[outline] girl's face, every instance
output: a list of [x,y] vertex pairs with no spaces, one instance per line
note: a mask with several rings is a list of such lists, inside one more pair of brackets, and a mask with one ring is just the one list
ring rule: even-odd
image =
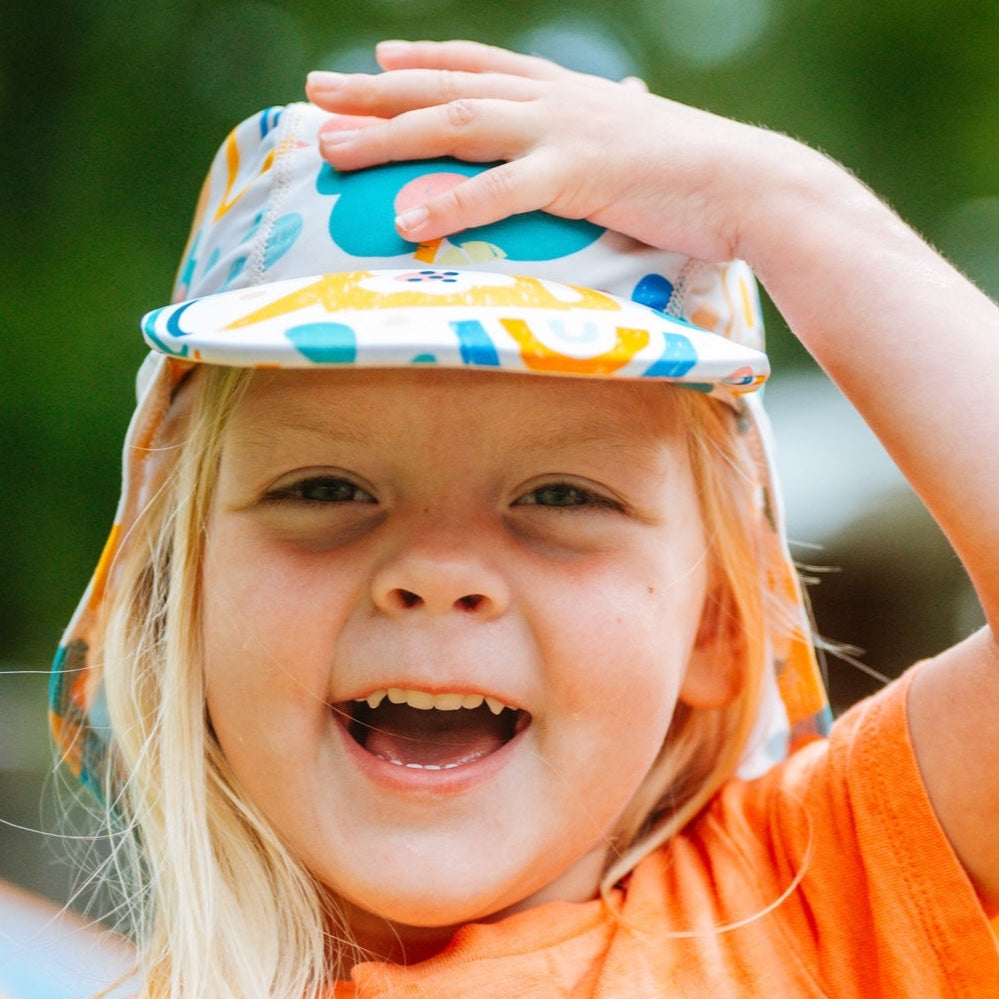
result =
[[701,663],[707,641],[699,625],[710,574],[682,427],[672,425],[666,388],[564,379],[423,369],[375,372],[278,372],[256,374],[225,429],[218,483],[208,526],[203,607],[208,703],[213,729],[238,779],[296,855],[346,903],[361,943],[377,947],[393,935],[418,949],[441,944],[454,926],[549,901],[593,898],[616,823],[661,747],[677,701],[710,702],[724,681]]

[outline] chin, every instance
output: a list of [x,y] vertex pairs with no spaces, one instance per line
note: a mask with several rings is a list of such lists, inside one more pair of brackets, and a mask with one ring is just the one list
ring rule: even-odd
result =
[[372,916],[402,929],[409,927],[422,930],[450,930],[472,922],[494,921],[512,910],[526,905],[527,899],[510,898],[506,892],[500,897],[485,891],[480,894],[473,891],[466,891],[459,894],[453,890],[442,892],[440,883],[401,894],[397,886],[381,895],[368,895],[361,907]]
[[[599,882],[605,859],[605,847],[592,850],[562,872],[552,877],[550,872],[532,875],[528,871],[501,872],[495,864],[488,868],[489,880],[484,882],[481,858],[474,871],[464,877],[451,865],[444,871],[427,872],[427,877],[402,885],[398,882],[381,886],[365,886],[363,901],[349,900],[350,907],[365,920],[379,921],[404,940],[411,936],[417,939],[444,937],[444,944],[457,929],[466,924],[494,922],[518,912],[550,902],[587,902],[599,897]],[[520,887],[511,891],[511,885]]]

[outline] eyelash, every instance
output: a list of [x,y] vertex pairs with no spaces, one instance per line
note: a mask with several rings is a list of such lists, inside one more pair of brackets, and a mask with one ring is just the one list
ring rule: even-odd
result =
[[[551,482],[533,489],[515,502],[514,506],[546,506],[558,509],[573,509],[581,507],[595,507],[611,511],[621,511],[625,508],[620,502],[600,493],[594,492],[568,482]],[[549,499],[557,498],[553,494],[557,494],[564,499],[568,498],[570,502],[539,502],[539,497],[545,493],[549,494]]]
[[[266,499],[271,501],[291,500],[316,505],[328,505],[358,502],[374,504],[378,501],[361,487],[347,479],[334,476],[313,476],[267,492]],[[327,494],[319,496],[308,494],[316,490],[324,490]]]
[[[361,487],[348,479],[334,476],[313,476],[272,490],[264,497],[268,502],[292,501],[319,506],[346,504],[358,502],[376,504],[377,500]],[[571,483],[555,481],[536,487],[514,501],[513,506],[537,506],[560,510],[572,510],[586,507],[618,512],[625,508],[622,503],[604,494],[592,491]],[[318,490],[322,495],[314,495]]]

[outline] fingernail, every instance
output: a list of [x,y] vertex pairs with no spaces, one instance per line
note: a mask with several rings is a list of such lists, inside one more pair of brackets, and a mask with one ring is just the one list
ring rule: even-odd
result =
[[428,212],[426,208],[422,206],[417,206],[402,213],[396,217],[395,222],[397,229],[402,232],[411,232],[419,227],[425,222],[428,217]]
[[380,52],[386,52],[390,53],[407,47],[410,43],[403,40],[395,39],[388,39],[377,42],[376,50]]
[[344,78],[343,74],[337,73],[330,71],[312,71],[307,74],[307,85],[313,92],[321,94],[334,93],[340,89]]

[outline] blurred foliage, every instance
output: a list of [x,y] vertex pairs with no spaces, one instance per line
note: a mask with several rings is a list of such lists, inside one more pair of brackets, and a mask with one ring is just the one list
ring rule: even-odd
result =
[[[999,232],[999,7],[990,0],[887,0],[883,3],[756,0],[532,0],[366,0],[318,2],[66,0],[52,4],[14,0],[5,5],[0,45],[0,129],[5,147],[0,180],[0,299],[4,380],[0,395],[2,557],[0,561],[0,664],[43,669],[96,560],[116,502],[120,442],[131,407],[131,379],[143,352],[135,329],[139,315],[166,300],[200,183],[214,150],[233,123],[264,105],[299,99],[305,71],[312,67],[372,68],[371,43],[380,37],[468,37],[535,51],[608,75],[641,74],[657,92],[794,134],[846,163],[994,292],[999,273],[992,250]],[[803,354],[774,320],[772,338],[778,364],[803,365]]]

